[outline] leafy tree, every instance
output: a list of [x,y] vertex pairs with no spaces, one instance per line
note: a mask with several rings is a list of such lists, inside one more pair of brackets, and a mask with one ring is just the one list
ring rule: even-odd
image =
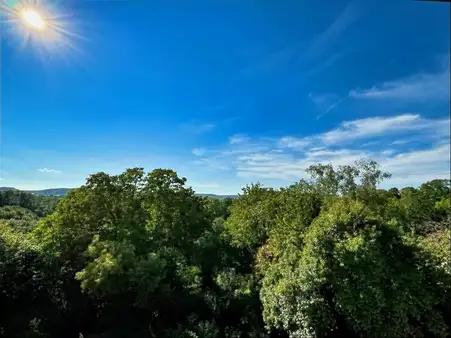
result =
[[275,219],[279,205],[279,201],[277,200],[278,192],[275,190],[263,187],[259,184],[243,187],[243,192],[236,201],[235,200],[230,209],[231,213],[225,224],[229,232],[234,243],[241,247],[246,247],[250,249],[254,249],[265,243],[269,232],[274,225]]
[[435,231],[439,229],[445,229],[448,227],[451,210],[449,206],[450,195],[449,180],[435,180],[424,184],[418,189],[410,187],[401,189],[400,198],[393,198],[388,201],[387,216],[395,221],[406,233],[410,233],[418,235],[424,235]]
[[415,188],[382,190],[377,186],[390,175],[382,171],[376,162],[365,160],[348,166],[316,165],[309,168],[312,179],[278,189],[263,188],[260,184],[247,186],[236,199],[215,199],[197,196],[173,170],[159,169],[146,173],[140,168],[130,169],[119,175],[100,173],[90,176],[85,185],[71,191],[63,199],[37,196],[18,191],[0,191],[0,335],[7,337],[119,338],[124,337],[217,337],[238,338],[362,336],[381,337],[443,337],[451,335],[451,276],[449,254],[450,188],[448,180],[433,180]]
[[48,215],[53,212],[60,198],[56,197],[40,196],[25,192],[17,190],[5,190],[0,192],[0,207],[5,206],[19,206],[29,210],[36,214],[37,216],[42,217]]
[[295,254],[287,255],[285,259],[270,267],[264,275],[261,295],[264,308],[263,316],[270,327],[280,327],[288,331],[291,337],[344,335],[351,336],[379,336],[383,337],[431,335],[445,337],[449,333],[443,313],[439,309],[444,308],[451,299],[442,299],[443,295],[449,295],[449,284],[445,287],[438,277],[440,274],[432,268],[423,266],[420,255],[413,247],[406,244],[396,230],[367,214],[365,207],[362,203],[343,199],[335,202],[315,220],[305,236],[303,250]]
[[0,208],[0,220],[4,221],[14,228],[25,233],[31,231],[36,225],[39,219],[38,216],[31,211],[27,209],[17,206],[5,206]]
[[224,220],[225,220],[229,217],[230,213],[230,208],[233,202],[233,198],[220,198],[204,197],[205,208],[206,208],[208,213],[214,218],[220,218]]
[[[100,301],[96,306],[101,307],[102,313],[97,323],[98,329],[118,337],[123,332],[163,336],[181,329],[178,325],[193,326],[189,320],[194,314],[199,323],[221,321],[220,333],[229,326],[237,325],[244,318],[249,318],[249,327],[258,326],[260,317],[244,299],[257,298],[257,311],[259,304],[256,291],[251,294],[236,294],[234,290],[221,287],[218,277],[229,271],[235,271],[234,277],[239,285],[242,279],[251,277],[249,268],[239,266],[234,259],[242,256],[239,249],[230,247],[227,238],[221,235],[222,223],[212,224],[216,210],[212,211],[201,197],[197,197],[191,189],[184,186],[186,180],[177,176],[174,171],[158,169],[146,175],[142,169],[131,169],[120,175],[112,176],[102,173],[91,176],[85,185],[71,192],[58,206],[55,213],[43,220],[32,236],[41,241],[43,249],[63,261],[67,272],[68,280],[79,281],[83,294]],[[118,322],[112,320],[118,316],[129,320]]]

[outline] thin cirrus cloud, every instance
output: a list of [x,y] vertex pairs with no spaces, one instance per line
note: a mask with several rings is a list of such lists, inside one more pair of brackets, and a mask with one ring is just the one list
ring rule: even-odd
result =
[[362,17],[369,9],[369,5],[371,5],[372,1],[355,0],[348,3],[344,9],[340,14],[322,33],[318,35],[307,51],[307,58],[315,58],[321,55],[329,49],[333,43],[336,43],[339,37]]
[[327,93],[318,94],[310,93],[309,98],[322,112],[317,116],[317,120],[327,114],[345,101],[345,100],[349,98],[349,94],[341,97],[335,94]]
[[417,102],[436,100],[449,100],[450,94],[450,68],[448,63],[447,67],[436,73],[420,73],[404,78],[386,82],[368,89],[359,90],[358,88],[350,91],[349,96],[356,99],[381,100],[385,99],[398,100],[403,100]]
[[193,149],[192,150],[192,154],[196,156],[203,156],[205,154],[206,150],[207,149],[201,148],[195,148]]
[[38,171],[45,173],[53,173],[58,174],[56,173],[61,173],[61,171],[53,169],[43,168],[39,168]]
[[310,92],[308,96],[315,104],[324,106],[329,106],[331,102],[337,101],[339,98],[339,96],[335,94],[329,93],[324,93],[316,94],[312,92]]
[[[428,119],[416,114],[405,114],[394,116],[368,118],[343,122],[335,128],[319,134],[310,135],[303,137],[285,136],[273,139],[261,138],[251,138],[244,144],[233,144],[227,143],[223,147],[208,149],[204,156],[197,157],[195,163],[207,168],[215,169],[220,168],[224,170],[233,171],[236,177],[265,182],[271,182],[279,186],[305,177],[305,169],[314,164],[321,163],[331,163],[335,165],[350,164],[362,158],[371,158],[379,162],[383,169],[393,173],[392,185],[416,185],[433,178],[449,178],[450,147],[449,142],[449,119]],[[393,141],[387,142],[387,134],[399,139],[406,133],[417,136],[430,146],[419,148],[411,143],[397,144]],[[377,149],[363,149],[360,145],[362,140],[375,140],[378,145]]]
[[[277,69],[296,57],[301,57],[304,63],[310,61],[320,59],[338,41],[339,37],[368,12],[374,0],[354,0],[347,4],[334,20],[306,46],[299,42],[285,46],[271,53],[262,59],[258,60],[245,68],[241,70],[241,74],[246,77]],[[315,65],[317,66],[308,65],[309,71],[303,74],[305,78],[312,76],[332,66],[349,53],[340,51],[329,56],[326,61]]]
[[417,114],[404,114],[391,117],[375,117],[342,122],[339,127],[323,134],[320,137],[324,144],[333,144],[337,142],[353,141],[353,140],[375,136],[391,134],[401,134],[405,132],[425,131],[431,133],[439,132],[438,135],[449,133],[449,119],[439,120],[433,120],[425,119]]
[[184,123],[186,124],[181,124],[179,127],[182,131],[193,134],[201,134],[212,131],[215,129],[216,125],[212,123],[202,123],[198,124],[194,123]]
[[232,144],[236,144],[243,143],[249,140],[250,138],[248,136],[241,134],[236,134],[229,137],[229,143]]
[[427,133],[433,137],[439,137],[449,135],[449,119],[441,119],[437,120],[431,119],[426,119],[417,114],[402,114],[402,115],[383,117],[374,117],[342,122],[338,127],[320,134],[300,138],[291,136],[282,137],[279,141],[279,145],[296,150],[303,150],[308,146],[313,144],[330,146],[330,145],[347,143],[361,139],[366,139],[378,136],[400,135],[417,132]]
[[345,95],[341,97],[336,94],[330,93],[309,93],[309,99],[323,112],[316,118],[320,118],[342,104],[345,100],[350,99],[372,101],[398,101],[406,103],[415,103],[434,102],[449,101],[450,95],[450,75],[449,56],[446,56],[448,62],[444,62],[444,65],[439,72],[431,73],[422,72],[402,78],[382,83],[366,89],[355,89],[351,90]]
[[280,147],[282,148],[287,147],[285,148],[298,149],[304,149],[308,146],[312,144],[312,139],[310,138],[300,138],[289,136],[285,136],[280,138],[278,142]]

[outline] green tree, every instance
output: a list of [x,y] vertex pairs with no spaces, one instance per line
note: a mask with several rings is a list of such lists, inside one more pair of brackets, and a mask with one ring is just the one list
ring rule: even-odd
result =
[[363,336],[380,337],[449,337],[451,322],[451,276],[449,254],[450,189],[448,180],[433,180],[415,188],[382,190],[377,186],[390,175],[382,171],[376,162],[365,160],[348,166],[316,165],[308,168],[312,178],[278,189],[265,188],[258,184],[245,187],[238,198],[221,200],[197,196],[173,170],[159,169],[146,173],[140,168],[130,169],[119,175],[93,174],[82,187],[73,190],[64,198],[46,198],[17,191],[0,191],[0,335],[10,337],[118,338],[123,337],[215,337],[238,338]]
[[234,201],[230,209],[231,214],[225,223],[225,225],[231,235],[234,244],[254,250],[263,244],[267,239],[269,231],[274,227],[275,221],[275,216],[278,212],[279,202],[277,198],[278,194],[276,190],[263,187],[259,184],[244,187],[242,193],[237,200]]
[[447,336],[448,332],[443,310],[449,302],[449,285],[444,284],[439,272],[430,267],[424,266],[421,255],[415,248],[404,243],[397,231],[369,214],[362,203],[343,199],[335,202],[314,221],[304,238],[304,248],[296,254],[289,254],[265,272],[261,294],[264,309],[263,316],[268,325],[272,327],[280,327],[288,331],[291,337],[310,336],[333,336],[340,333],[349,336],[378,336],[383,337],[406,336]]

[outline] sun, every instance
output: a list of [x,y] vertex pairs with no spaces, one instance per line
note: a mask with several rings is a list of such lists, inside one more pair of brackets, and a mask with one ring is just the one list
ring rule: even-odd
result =
[[39,13],[35,11],[30,9],[27,9],[22,12],[22,18],[25,23],[32,27],[36,29],[42,30],[46,27],[46,23]]
[[[90,40],[82,34],[82,28],[77,23],[85,24],[73,9],[68,9],[63,5],[67,1],[59,0],[0,0],[0,35],[5,34],[21,52],[29,51],[34,53],[45,62],[49,61],[49,55],[62,57],[66,61],[81,63],[80,55],[84,53],[82,49],[82,42]],[[73,60],[74,56],[78,59]]]

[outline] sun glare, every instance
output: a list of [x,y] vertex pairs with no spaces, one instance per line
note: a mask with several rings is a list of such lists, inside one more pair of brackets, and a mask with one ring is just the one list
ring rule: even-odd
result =
[[28,9],[23,11],[22,16],[22,17],[25,22],[26,23],[34,28],[39,29],[41,30],[45,28],[46,24],[42,17],[41,18],[40,14],[33,10]]
[[0,0],[0,15],[1,35],[5,34],[8,38],[21,53],[26,51],[35,53],[44,62],[48,62],[50,53],[52,55],[52,59],[57,56],[67,62],[75,62],[78,64],[83,61],[80,57],[83,53],[82,47],[82,43],[90,39],[81,34],[82,30],[78,23],[85,23],[76,15],[77,13],[65,8],[63,1],[57,0]]

